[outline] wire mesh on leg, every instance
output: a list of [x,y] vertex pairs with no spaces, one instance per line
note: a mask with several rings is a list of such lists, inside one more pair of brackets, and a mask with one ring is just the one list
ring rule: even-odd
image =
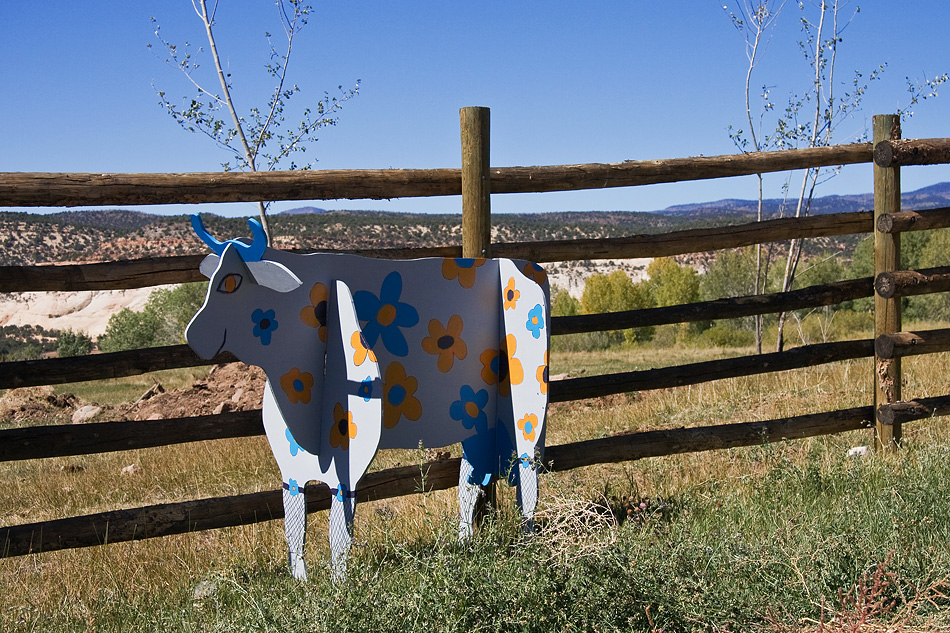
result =
[[305,580],[307,576],[304,557],[307,519],[305,493],[301,490],[292,479],[290,484],[284,484],[283,494],[285,534],[289,550],[289,563],[291,574],[299,580]]
[[346,576],[346,558],[352,542],[353,519],[355,508],[355,492],[346,490],[341,486],[341,490],[333,490],[329,523],[329,535],[331,554],[332,577],[337,582],[344,580]]
[[458,487],[460,518],[459,525],[459,540],[462,541],[472,536],[473,530],[474,516],[478,499],[482,491],[481,486],[469,482],[475,467],[467,459],[464,454],[461,461]]
[[518,473],[517,496],[517,503],[522,512],[523,520],[522,527],[525,532],[533,532],[534,522],[534,516],[538,501],[539,487],[538,471],[536,462],[523,457],[517,462]]

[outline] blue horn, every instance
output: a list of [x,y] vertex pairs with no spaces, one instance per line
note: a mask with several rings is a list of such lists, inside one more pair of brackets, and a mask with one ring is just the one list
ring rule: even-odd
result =
[[253,218],[248,218],[248,224],[252,232],[253,239],[250,245],[235,239],[222,242],[213,237],[205,228],[199,214],[191,214],[191,220],[192,226],[199,238],[210,247],[215,254],[221,257],[229,243],[235,246],[243,261],[248,262],[261,261],[267,244],[266,235],[261,224]]

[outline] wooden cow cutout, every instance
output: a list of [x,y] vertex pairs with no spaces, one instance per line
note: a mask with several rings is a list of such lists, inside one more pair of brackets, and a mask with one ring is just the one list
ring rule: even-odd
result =
[[505,474],[518,488],[518,501],[528,526],[533,516],[538,494],[537,465],[543,445],[548,387],[548,289],[544,270],[531,262],[503,259],[423,259],[403,261],[378,260],[343,254],[293,254],[267,248],[263,230],[255,220],[249,220],[254,240],[219,242],[206,232],[198,215],[191,217],[196,233],[215,251],[202,262],[201,270],[210,280],[206,301],[187,327],[186,340],[203,359],[227,350],[246,363],[260,366],[268,378],[262,407],[265,431],[283,478],[285,525],[292,575],[305,579],[304,546],[306,521],[305,484],[314,479],[331,487],[330,541],[334,575],[342,579],[351,538],[356,486],[379,448],[443,447],[461,441],[463,454],[459,483],[460,539],[472,534],[472,515],[480,487]]

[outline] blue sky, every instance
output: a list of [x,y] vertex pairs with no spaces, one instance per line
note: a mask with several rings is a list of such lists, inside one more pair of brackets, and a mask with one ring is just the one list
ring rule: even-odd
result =
[[[477,105],[492,108],[492,166],[541,165],[632,160],[735,153],[727,126],[744,125],[743,84],[746,64],[744,45],[719,1],[642,2],[486,1],[473,3],[421,0],[410,2],[366,0],[359,2],[314,2],[315,13],[297,43],[291,79],[305,90],[294,99],[299,104],[362,79],[360,94],[343,107],[338,127],[325,130],[309,150],[320,168],[431,168],[460,166],[459,107]],[[157,43],[150,18],[155,16],[170,42],[203,44],[203,31],[188,0],[52,1],[0,3],[0,139],[0,171],[87,172],[168,172],[217,171],[228,156],[207,138],[185,132],[159,107],[156,88],[173,98],[192,94],[184,78],[146,46]],[[886,62],[884,78],[872,84],[861,112],[839,127],[838,142],[851,142],[870,127],[871,114],[892,112],[908,102],[905,77],[924,78],[950,71],[949,4],[938,0],[903,3],[870,0],[848,5],[844,13],[862,8],[844,33],[836,68],[842,82]],[[745,178],[554,194],[495,195],[491,201],[495,212],[578,210],[656,210],[675,204],[756,195],[754,178]],[[265,31],[280,32],[273,3],[267,0],[221,0],[216,23],[219,49],[233,72],[238,109],[267,100]],[[808,87],[809,71],[799,50],[799,7],[787,2],[752,84],[770,84],[776,104]],[[939,98],[922,103],[904,127],[904,137],[950,137],[950,85]],[[319,207],[455,213],[461,209],[459,198],[314,202]],[[852,166],[822,187],[819,195],[867,192],[871,187],[871,166]],[[950,166],[906,168],[901,175],[905,191],[950,179]],[[255,214],[253,204],[202,205],[199,210],[234,216]],[[142,207],[142,211],[188,213],[196,206]],[[771,177],[767,195],[778,196],[779,177]],[[276,211],[307,203],[277,203]]]

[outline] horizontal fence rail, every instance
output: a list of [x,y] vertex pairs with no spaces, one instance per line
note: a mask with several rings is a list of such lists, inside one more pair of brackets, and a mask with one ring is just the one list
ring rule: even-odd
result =
[[786,218],[717,227],[676,231],[664,233],[624,237],[500,244],[492,246],[492,254],[497,257],[523,258],[540,263],[592,259],[622,259],[671,256],[741,247],[796,238],[826,237],[870,232],[873,228],[873,213],[868,211],[818,215],[801,218]]
[[873,278],[863,278],[813,286],[791,292],[758,295],[721,299],[682,305],[608,313],[552,317],[552,334],[558,335],[623,329],[679,323],[735,318],[833,305],[857,299],[870,297],[874,295]]
[[261,409],[211,415],[138,421],[130,420],[81,424],[32,426],[0,430],[0,462],[82,455],[150,448],[190,442],[258,436],[264,434]]
[[[54,425],[0,430],[0,461],[10,461],[137,449],[195,441],[263,435],[260,410],[244,412],[151,421],[121,421],[80,425]],[[802,346],[787,351],[717,360],[662,368],[552,381],[549,386],[550,402],[562,402],[634,391],[650,390],[697,384],[714,380],[761,374],[871,356],[874,352],[874,341],[860,340]]]
[[786,351],[724,359],[653,369],[577,378],[570,378],[552,382],[549,391],[550,402],[561,402],[629,392],[676,387],[697,384],[714,380],[747,376],[873,356],[874,352],[873,339],[807,345]]
[[911,296],[950,291],[950,267],[938,267],[929,269],[924,269],[917,271],[904,271],[884,272],[879,274],[874,281],[875,291],[878,295],[884,298],[890,298],[896,296]]
[[950,207],[943,207],[924,210],[902,211],[894,213],[886,213],[879,216],[876,223],[877,230],[883,233],[894,233],[944,228],[950,227]]
[[[274,490],[234,496],[156,505],[0,528],[0,552],[6,557],[165,536],[188,532],[250,524],[283,517],[281,490]],[[853,409],[756,422],[646,431],[547,447],[542,464],[547,471],[558,472],[599,464],[620,462],[665,455],[759,445],[767,442],[816,436],[869,428],[874,407],[859,407]],[[368,473],[357,486],[357,499],[361,501],[378,500],[457,487],[460,458],[455,458]],[[330,491],[324,484],[306,486],[308,512],[330,509]]]
[[[0,173],[0,206],[19,207],[105,205],[138,205],[286,200],[377,199],[458,195],[462,193],[460,169],[388,169],[384,170],[307,170],[303,171],[155,174],[29,173],[12,172]],[[491,193],[533,193],[618,187],[719,178],[827,166],[872,162],[873,148],[869,142],[847,145],[718,156],[569,165],[490,168]]]
[[898,332],[881,334],[875,340],[875,352],[878,357],[886,360],[900,357],[950,351],[950,329],[939,329],[919,332]]
[[923,398],[879,406],[877,412],[877,418],[881,423],[892,425],[939,416],[950,415],[950,395]]
[[85,381],[128,377],[155,371],[203,366],[237,361],[235,357],[226,351],[209,360],[201,359],[187,344],[72,357],[0,363],[0,389],[62,384]]
[[[63,265],[0,266],[0,292],[65,291],[83,291],[129,289],[154,286],[208,281],[197,268],[205,255],[184,255],[111,262]],[[461,257],[461,247],[432,247],[383,249],[360,249],[333,251],[290,251],[295,252],[334,252],[356,254],[379,259],[410,259],[424,257]]]
[[[693,229],[656,234],[612,238],[500,243],[491,245],[494,257],[524,259],[540,263],[577,260],[661,257],[747,246],[760,243],[798,238],[825,237],[870,232],[873,228],[872,212],[852,212],[795,218],[779,219],[713,228]],[[56,266],[0,266],[0,292],[130,289],[157,285],[206,281],[197,268],[203,255],[189,255],[103,263]],[[385,259],[409,259],[423,257],[461,257],[460,245],[430,248],[360,249],[333,251],[297,251],[302,252],[340,252]]]
[[874,163],[883,168],[916,165],[926,165],[950,163],[950,139],[946,138],[936,139],[901,139],[883,140],[875,145],[873,151]]
[[[677,386],[671,383],[672,376],[679,376],[680,380],[694,381],[711,372],[732,371],[731,367],[741,365],[746,369],[737,370],[745,373],[724,375],[720,377],[730,377],[775,371],[769,368],[777,365],[784,369],[802,367],[803,360],[811,354],[815,359],[815,364],[857,358],[864,354],[858,350],[860,344],[873,351],[873,342],[869,340],[807,345],[783,352],[713,361],[691,365],[555,381],[551,385],[552,402],[600,396],[623,392]],[[189,346],[179,345],[74,357],[0,363],[0,389],[49,385],[132,376],[154,371],[212,365],[236,361],[235,357],[226,351],[209,360],[200,359]],[[648,376],[656,376],[657,386],[652,386],[654,379]],[[696,382],[681,382],[682,386]],[[761,364],[761,370],[753,369]]]

